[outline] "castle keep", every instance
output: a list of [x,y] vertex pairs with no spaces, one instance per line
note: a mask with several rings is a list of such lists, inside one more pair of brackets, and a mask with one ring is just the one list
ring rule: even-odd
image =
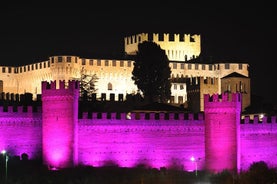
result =
[[193,114],[189,113],[156,113],[152,112],[136,114],[132,111],[129,117],[126,113],[110,113],[82,112],[82,116],[78,118],[79,82],[75,81],[59,81],[59,83],[42,81],[41,105],[36,108],[29,106],[0,106],[0,150],[6,150],[10,156],[19,156],[25,153],[31,159],[42,158],[44,164],[54,168],[65,168],[83,165],[98,167],[113,164],[122,167],[135,167],[139,165],[143,165],[154,168],[176,168],[188,171],[195,170],[195,164],[189,158],[194,157],[200,170],[206,169],[212,172],[219,172],[225,169],[239,171],[247,169],[253,162],[264,161],[271,167],[277,167],[277,159],[273,159],[277,154],[277,127],[276,116],[263,118],[262,122],[258,122],[258,116],[252,120],[246,117],[242,121],[240,117],[241,109],[241,93],[235,93],[231,95],[225,94],[204,95],[204,101],[205,109],[204,113]]

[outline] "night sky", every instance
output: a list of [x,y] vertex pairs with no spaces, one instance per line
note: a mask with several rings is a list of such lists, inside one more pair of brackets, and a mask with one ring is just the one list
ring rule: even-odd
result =
[[267,102],[277,104],[276,78],[275,56],[277,39],[276,11],[275,6],[268,4],[250,4],[246,5],[238,4],[231,5],[226,3],[222,6],[218,5],[176,4],[172,6],[171,1],[157,7],[147,4],[114,4],[107,7],[87,4],[79,5],[74,4],[43,6],[43,4],[8,4],[0,7],[0,22],[1,26],[0,33],[0,65],[15,66],[28,64],[47,60],[49,56],[58,55],[75,55],[86,58],[115,58],[123,55],[124,37],[144,32],[194,34],[200,34],[202,39],[202,55],[207,58],[211,58],[215,62],[236,62],[249,63],[250,74],[252,86],[252,94],[262,97]]

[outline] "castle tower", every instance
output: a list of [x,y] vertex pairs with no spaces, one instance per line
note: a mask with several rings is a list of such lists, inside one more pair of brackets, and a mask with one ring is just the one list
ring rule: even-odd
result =
[[55,168],[66,168],[75,166],[78,162],[77,148],[78,140],[77,141],[78,133],[78,110],[79,88],[79,83],[76,81],[69,81],[67,88],[65,81],[59,81],[59,89],[56,89],[56,81],[51,81],[51,83],[44,81],[42,83],[42,140],[42,156],[44,164],[50,167],[50,169]]
[[240,144],[239,140],[240,130],[240,125],[241,103],[242,101],[240,93],[232,93],[232,99],[228,100],[228,94],[226,93],[222,94],[222,98],[220,99],[218,94],[214,94],[211,99],[209,95],[205,94],[204,97],[205,124],[205,166],[208,171],[215,173],[220,172],[224,170],[228,170],[232,172],[236,172],[239,171],[240,161],[239,157],[240,153]]

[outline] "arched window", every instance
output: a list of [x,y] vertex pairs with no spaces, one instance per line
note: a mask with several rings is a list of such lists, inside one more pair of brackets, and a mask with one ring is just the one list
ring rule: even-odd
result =
[[108,90],[112,90],[112,84],[110,83],[108,83]]

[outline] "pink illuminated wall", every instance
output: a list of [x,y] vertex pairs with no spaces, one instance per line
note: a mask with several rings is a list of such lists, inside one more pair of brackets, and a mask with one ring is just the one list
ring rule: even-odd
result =
[[240,137],[241,145],[241,170],[248,170],[251,163],[261,161],[265,161],[271,169],[272,168],[277,167],[277,127],[276,116],[269,117],[264,117],[262,122],[259,122],[257,117],[252,121],[248,119],[250,118],[246,118],[241,125],[241,133]]
[[[82,118],[78,119],[78,104],[79,84],[73,81],[69,82],[68,87],[64,81],[60,81],[58,89],[55,82],[42,84],[42,107],[36,112],[32,111],[32,107],[28,107],[27,112],[23,112],[22,107],[18,106],[18,112],[13,112],[12,107],[8,107],[8,112],[2,112],[4,107],[0,106],[0,150],[6,150],[10,156],[19,156],[26,152],[30,159],[43,158],[43,163],[51,167],[60,168],[73,167],[77,165],[87,165],[97,167],[108,165],[116,165],[122,167],[134,167],[140,165],[155,168],[165,167],[182,169],[187,171],[200,170],[206,169],[212,172],[219,172],[226,169],[240,171],[248,169],[253,162],[264,161],[272,168],[277,166],[277,129],[276,116],[264,117],[262,122],[258,122],[257,118],[252,121],[247,117],[242,121],[240,120],[241,106],[241,94],[231,94],[231,97],[222,94],[222,98],[217,95],[209,96],[205,94],[205,112],[197,114],[197,118],[192,114],[178,113],[178,118],[174,118],[175,113],[170,113],[167,119],[164,113],[160,113],[157,120],[154,113],[150,113],[150,117],[146,119],[146,113],[140,113],[138,117],[133,113],[127,118],[127,113],[121,113],[119,118],[112,112],[110,117],[107,113],[101,113],[101,117],[97,118],[97,114],[92,112],[92,117],[86,112],[82,113]],[[194,157],[194,162],[190,159]]]
[[[126,119],[126,114],[119,120],[114,118],[110,119],[103,118],[99,119],[95,118],[91,119],[84,118],[79,120],[79,141],[79,155],[79,160],[83,165],[102,166],[109,164],[114,164],[123,167],[134,167],[139,165],[143,165],[154,168],[166,167],[168,168],[172,167],[187,170],[195,170],[195,164],[189,159],[193,156],[197,158],[199,168],[203,168],[204,158],[204,123],[203,119],[197,120],[185,120],[182,118],[175,120],[173,118],[166,120],[164,119],[154,120],[153,115],[150,121],[144,118],[144,113],[140,114],[141,119],[135,119],[133,115],[131,120]],[[106,112],[101,115],[106,116]],[[154,114],[153,112],[150,116]]]
[[29,159],[36,159],[41,157],[42,144],[41,139],[42,132],[41,129],[41,114],[40,110],[37,112],[33,112],[32,106],[27,106],[27,112],[24,112],[22,106],[17,106],[17,112],[13,112],[13,106],[8,106],[8,112],[3,112],[3,107],[0,107],[0,151],[5,150],[11,156],[15,155],[20,156],[25,153],[28,154]]
[[79,87],[77,82],[73,81],[69,81],[68,87],[66,89],[64,81],[60,81],[59,85],[59,89],[56,89],[56,81],[49,83],[44,81],[42,84],[42,107],[43,111],[42,120],[42,140],[43,160],[44,164],[50,166],[48,167],[61,168],[71,167],[78,164],[77,157],[77,146],[78,126],[77,128],[78,120],[78,107]]

